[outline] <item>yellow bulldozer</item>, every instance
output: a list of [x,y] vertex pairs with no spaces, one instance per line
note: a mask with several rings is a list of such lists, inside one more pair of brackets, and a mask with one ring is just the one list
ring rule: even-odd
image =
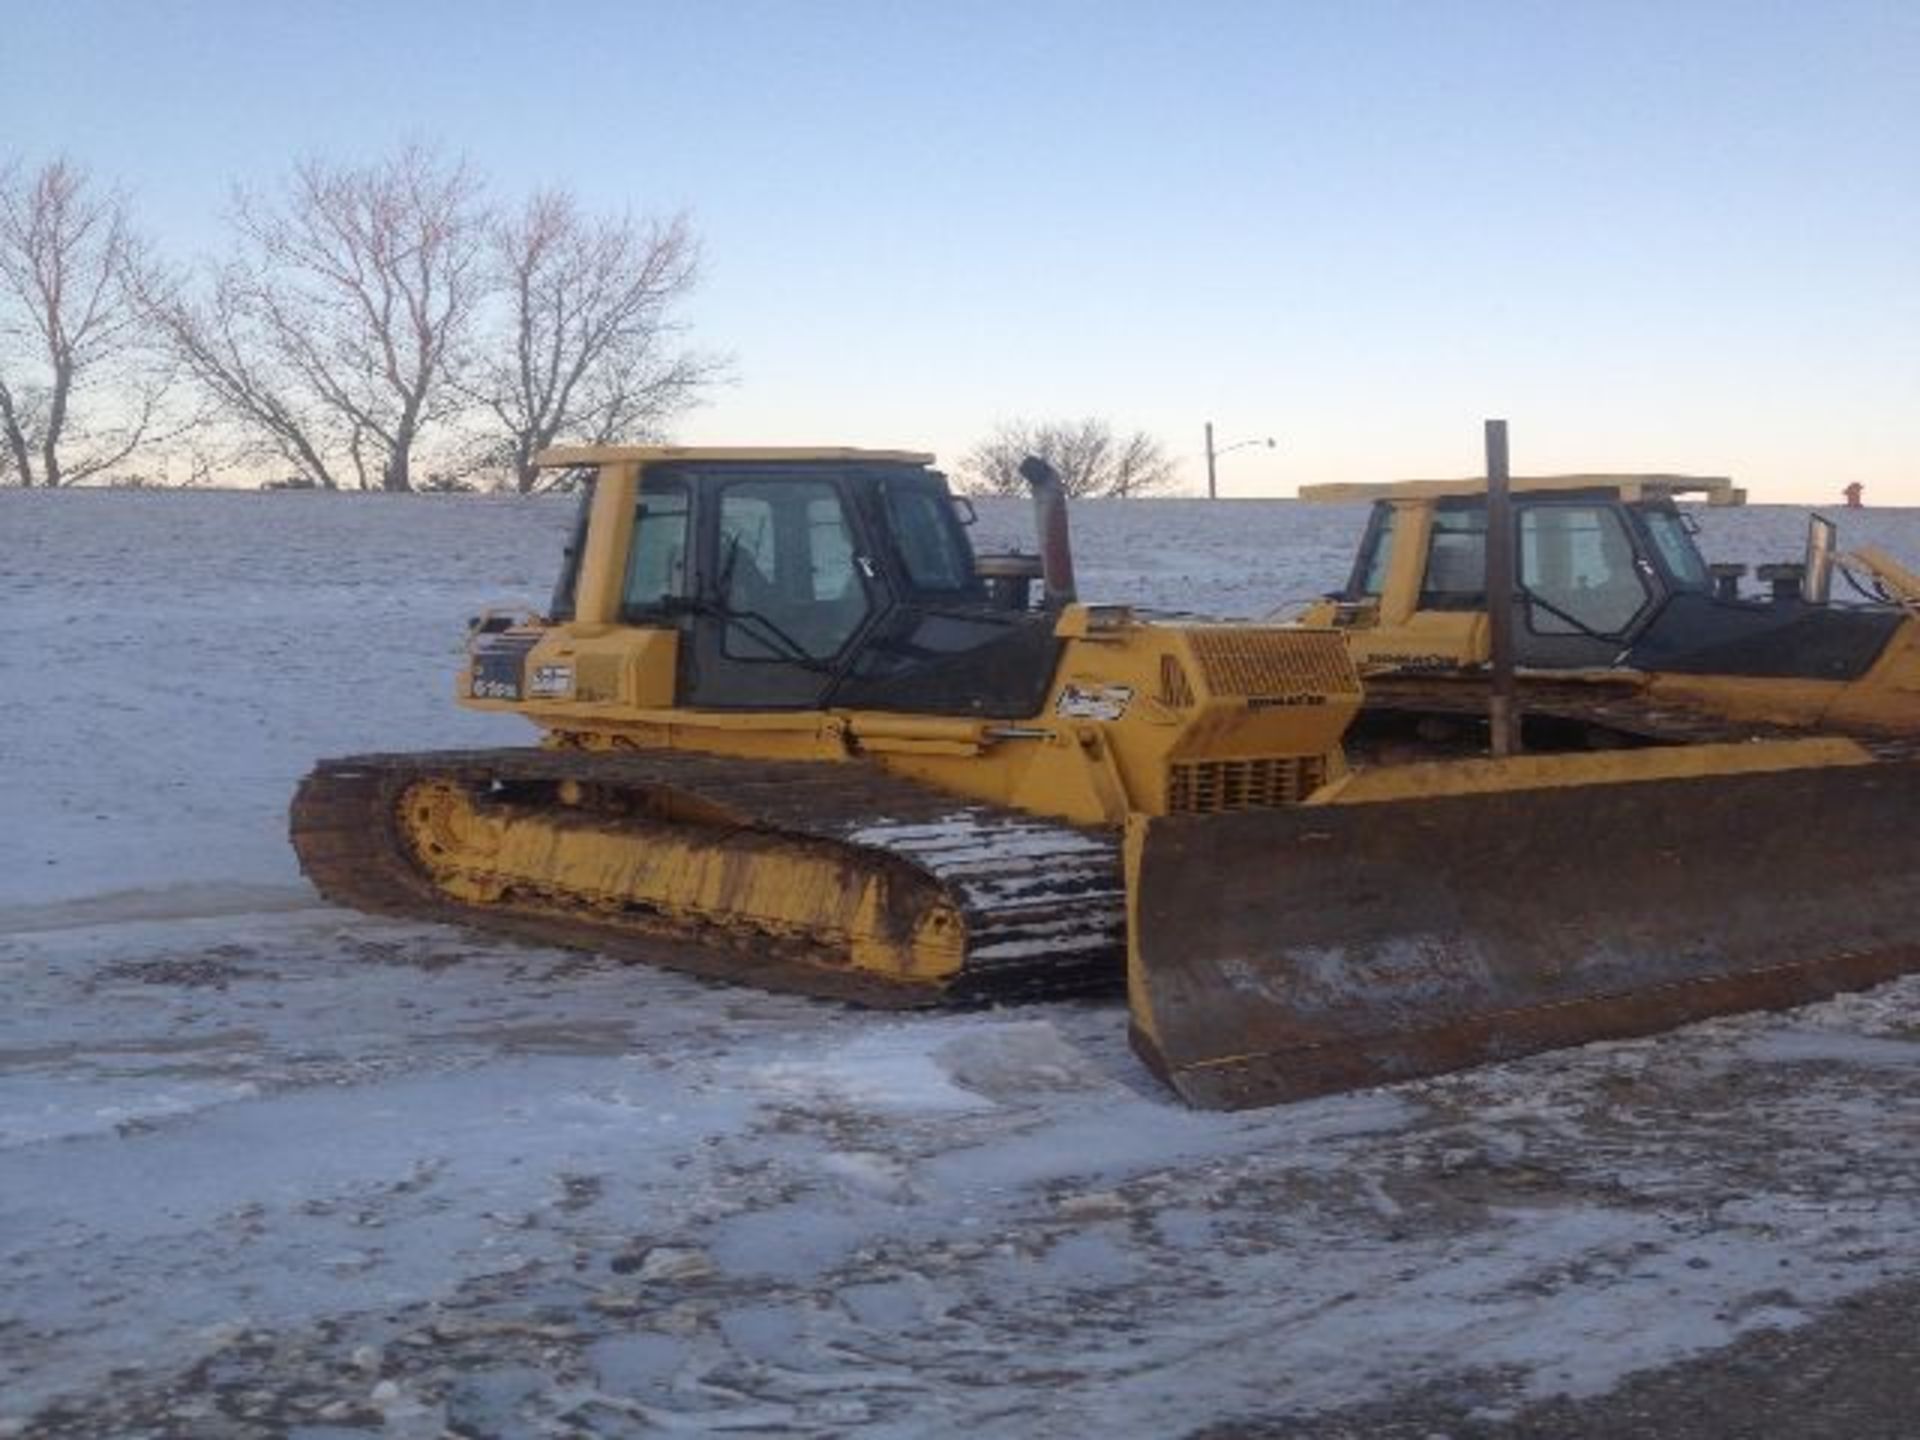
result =
[[373,912],[435,919],[873,1005],[980,1004],[1128,985],[1135,1049],[1189,1103],[1216,1109],[1273,1103],[1863,986],[1920,965],[1913,869],[1920,766],[1880,761],[1847,737],[1351,766],[1342,743],[1364,700],[1343,627],[1169,622],[1078,599],[1059,477],[1033,459],[1038,555],[975,555],[966,506],[923,453],[596,446],[541,457],[585,476],[583,506],[546,614],[476,619],[458,686],[462,705],[525,716],[544,732],[539,746],[323,760],[296,793],[290,829],[305,872],[329,899]]
[[[1745,493],[1724,478],[1660,475],[1567,475],[1511,479],[1513,667],[1528,748],[1553,750],[1615,744],[1680,743],[1813,733],[1854,735],[1887,754],[1920,742],[1920,578],[1874,547],[1839,556],[1832,522],[1811,515],[1802,557],[1754,567],[1762,592],[1742,593],[1747,564],[1710,564],[1699,549],[1693,500],[1714,508],[1743,505]],[[1354,740],[1432,748],[1452,739],[1469,751],[1483,742],[1493,643],[1485,577],[1489,506],[1485,479],[1303,486],[1301,500],[1370,503],[1370,515],[1346,586],[1303,611],[1300,623],[1341,629],[1366,683],[1368,705]],[[1836,596],[1836,578],[1854,593]]]

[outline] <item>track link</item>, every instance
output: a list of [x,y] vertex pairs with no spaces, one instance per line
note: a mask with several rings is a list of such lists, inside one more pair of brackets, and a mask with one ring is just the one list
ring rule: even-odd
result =
[[[861,763],[762,762],[675,752],[610,755],[577,751],[515,748],[358,756],[322,761],[303,781],[291,806],[290,833],[304,872],[328,900],[382,915],[463,925],[540,944],[587,949],[755,985],[892,1008],[999,1002],[1115,990],[1124,981],[1125,905],[1118,837],[954,797]],[[465,903],[442,890],[414,858],[398,814],[403,795],[422,781],[447,781],[477,794],[544,794],[570,782],[637,811],[696,810],[722,833],[739,830],[807,846],[830,846],[857,865],[908,868],[942,889],[966,920],[964,967],[944,984],[893,981],[854,969],[830,939],[767,932],[735,915],[674,916],[632,908],[555,913],[550,905]]]

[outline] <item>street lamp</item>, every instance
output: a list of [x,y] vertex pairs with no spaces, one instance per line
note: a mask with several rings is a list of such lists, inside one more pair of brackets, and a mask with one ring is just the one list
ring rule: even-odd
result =
[[1214,442],[1214,425],[1209,420],[1205,425],[1205,450],[1207,465],[1208,499],[1217,499],[1216,461],[1218,456],[1251,446],[1264,446],[1271,449],[1276,447],[1276,440],[1270,437],[1244,440],[1216,449]]

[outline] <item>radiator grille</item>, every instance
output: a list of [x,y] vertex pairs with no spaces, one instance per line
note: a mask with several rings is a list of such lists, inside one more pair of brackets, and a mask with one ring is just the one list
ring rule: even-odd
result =
[[1186,632],[1208,690],[1217,696],[1251,698],[1312,694],[1343,696],[1359,694],[1359,681],[1347,653],[1345,641],[1339,633],[1274,627],[1262,628],[1225,626],[1194,628]]
[[1172,764],[1169,777],[1168,808],[1169,813],[1212,813],[1282,807],[1298,803],[1326,780],[1325,758],[1298,756],[1180,762]]

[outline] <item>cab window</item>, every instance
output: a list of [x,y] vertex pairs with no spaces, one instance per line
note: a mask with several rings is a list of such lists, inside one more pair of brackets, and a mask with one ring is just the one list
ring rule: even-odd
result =
[[1679,588],[1704,592],[1712,589],[1711,573],[1695,542],[1688,518],[1673,510],[1650,507],[1639,512],[1643,524],[1668,574]]
[[677,482],[667,481],[647,484],[639,497],[623,587],[622,618],[632,619],[659,611],[668,600],[684,596],[690,511],[688,491]]
[[967,589],[975,582],[970,550],[954,523],[952,512],[945,494],[923,485],[888,483],[884,490],[889,525],[909,587],[917,591],[959,592]]
[[1377,503],[1374,508],[1350,590],[1349,599],[1376,598],[1383,594],[1391,560],[1397,510],[1391,504]]
[[722,650],[729,658],[753,660],[829,659],[843,649],[863,623],[870,607],[844,505],[836,486],[824,481],[770,480],[731,483],[720,490],[716,581],[726,618]]
[[1437,508],[1433,514],[1426,569],[1419,602],[1422,609],[1481,609],[1485,608],[1486,514],[1483,508]]
[[580,495],[570,536],[563,553],[562,564],[548,608],[548,617],[555,622],[571,621],[576,616],[576,594],[580,569],[586,545],[598,471],[589,471],[580,485]]
[[1614,637],[1628,629],[1652,596],[1639,567],[1624,517],[1615,507],[1604,505],[1555,504],[1525,507],[1520,517],[1520,579],[1527,593],[1529,624],[1537,634],[1591,634]]

